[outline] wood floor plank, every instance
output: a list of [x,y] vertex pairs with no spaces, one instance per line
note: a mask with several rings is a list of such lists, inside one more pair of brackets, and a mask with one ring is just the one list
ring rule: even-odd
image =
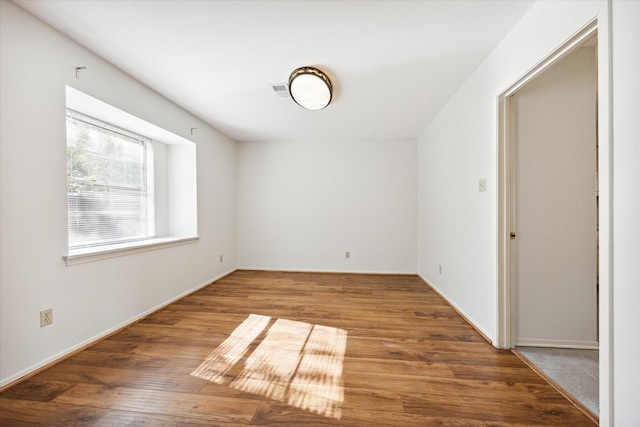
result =
[[[417,276],[246,271],[238,271],[187,296],[110,337],[0,394],[0,426],[50,425],[55,426],[146,426],[161,427],[253,425],[282,426],[472,426],[591,425],[595,424],[512,353],[492,347],[476,331]],[[231,335],[252,314],[271,318],[264,330],[252,332],[251,339],[229,340]],[[213,353],[207,376],[215,382],[193,375]],[[276,323],[280,326],[268,334]]]
[[337,426],[341,425],[340,419],[327,418],[320,415],[287,405],[275,402],[261,402],[258,407],[251,422],[251,425],[276,426],[301,426],[318,427]]
[[89,349],[80,353],[74,358],[74,363],[79,364],[98,366],[103,366],[122,367],[134,369],[151,368],[160,368],[169,362],[171,358],[163,357],[153,357],[129,353],[96,351]]
[[[514,402],[512,399],[507,402],[494,398],[490,399],[464,396],[456,396],[433,394],[422,394],[418,395],[403,395],[404,412],[414,414],[442,417],[449,417],[455,413],[457,417],[474,419],[485,422],[519,422],[525,420],[535,425],[589,425],[589,421],[585,421],[585,415],[565,405],[548,404],[540,405],[525,401]],[[507,406],[509,410],[505,410]]]
[[110,411],[93,424],[92,427],[230,427],[245,426],[250,424],[239,423],[237,422],[230,423],[206,419],[159,415],[125,411]]
[[120,368],[101,366],[92,366],[89,371],[84,365],[78,365],[71,361],[66,361],[47,370],[37,377],[43,381],[56,382],[66,381],[67,387],[65,391],[73,385],[79,383],[101,385],[112,387],[126,387],[183,392],[188,393],[196,393],[200,391],[204,384],[187,374],[193,370],[193,367],[187,372],[176,372],[169,368],[154,371],[148,370]]
[[329,426],[354,425],[385,427],[419,427],[444,425],[449,426],[455,426],[486,427],[486,423],[481,421],[475,421],[471,419],[459,419],[455,417],[435,417],[397,412],[382,411],[374,409],[344,408],[340,419],[323,419],[316,416],[285,405],[276,403],[262,402],[258,408],[252,421],[252,425],[274,426],[316,426],[320,427]]
[[18,384],[5,392],[2,397],[6,399],[12,399],[34,401],[47,402],[51,401],[56,397],[71,388],[74,384],[65,376],[62,382],[54,379],[49,379],[43,376],[27,379],[27,380]]
[[209,337],[209,340],[201,342],[192,342],[188,344],[183,344],[147,343],[138,345],[136,348],[131,350],[132,354],[156,357],[163,357],[170,354],[172,361],[176,359],[194,359],[200,362],[216,347],[222,342],[225,336]]
[[65,404],[132,411],[148,414],[171,415],[182,417],[200,418],[227,423],[248,423],[251,419],[257,406],[257,401],[232,397],[210,396],[205,395],[123,387],[114,387],[90,384],[78,384],[63,395],[57,397],[53,402]]
[[108,412],[104,409],[87,406],[63,405],[57,403],[6,399],[0,397],[0,426],[5,427],[26,427],[41,426],[64,427],[90,427]]
[[344,368],[346,372],[355,373],[373,373],[381,375],[397,375],[426,376],[430,378],[454,378],[453,373],[447,364],[439,363],[434,363],[419,361],[397,360],[366,358],[358,358],[346,357],[344,361]]

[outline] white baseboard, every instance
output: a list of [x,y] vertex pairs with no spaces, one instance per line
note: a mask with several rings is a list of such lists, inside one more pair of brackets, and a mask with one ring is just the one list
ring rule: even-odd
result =
[[417,275],[415,271],[408,272],[396,271],[365,271],[353,270],[313,269],[282,268],[273,268],[251,267],[238,267],[237,271],[266,271],[281,272],[304,273],[324,273],[347,274],[361,274],[384,275]]
[[416,274],[429,286],[442,298],[462,316],[465,320],[468,323],[488,341],[494,343],[493,335],[489,333],[482,327],[467,313],[461,308],[450,298],[443,292],[434,285],[422,275],[419,273]]
[[70,355],[80,350],[88,347],[116,332],[171,304],[176,301],[216,281],[236,271],[234,268],[208,281],[178,295],[125,321],[67,349],[34,365],[0,381],[0,389],[29,375],[41,369],[54,364],[63,360]]
[[560,340],[531,338],[521,338],[515,337],[515,346],[532,347],[564,348],[583,349],[599,349],[599,343],[595,341]]

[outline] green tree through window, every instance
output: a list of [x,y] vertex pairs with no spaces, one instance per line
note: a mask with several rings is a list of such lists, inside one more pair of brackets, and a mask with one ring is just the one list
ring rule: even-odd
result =
[[148,239],[154,237],[153,222],[153,198],[148,191],[149,185],[148,166],[152,158],[149,154],[152,147],[150,140],[126,130],[71,110],[67,110],[67,177],[69,244],[70,249]]

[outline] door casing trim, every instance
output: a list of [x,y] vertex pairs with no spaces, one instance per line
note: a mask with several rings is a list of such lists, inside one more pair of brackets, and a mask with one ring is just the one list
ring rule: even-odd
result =
[[599,317],[598,321],[599,339],[599,386],[600,424],[604,427],[614,425],[613,403],[614,399],[613,372],[613,309],[611,293],[613,284],[612,221],[612,176],[613,172],[612,155],[612,126],[611,33],[611,1],[606,1],[595,16],[550,54],[543,59],[497,97],[497,198],[497,251],[496,328],[493,345],[498,348],[509,349],[515,346],[514,327],[514,294],[511,289],[512,260],[510,232],[514,230],[512,205],[513,197],[511,181],[513,155],[511,147],[512,133],[512,112],[511,97],[522,87],[546,69],[570,53],[590,37],[597,34],[597,85],[598,99],[597,136],[598,140],[599,242],[598,268],[599,274]]

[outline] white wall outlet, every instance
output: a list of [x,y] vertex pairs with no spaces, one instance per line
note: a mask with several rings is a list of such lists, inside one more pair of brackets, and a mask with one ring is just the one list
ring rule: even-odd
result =
[[223,260],[223,255],[220,255],[219,258],[219,262],[221,262],[222,264]]
[[438,273],[441,274],[442,274],[443,270],[442,265],[439,265],[438,268]]
[[479,192],[486,192],[487,188],[487,179],[485,178],[480,178],[479,181]]
[[350,251],[346,251],[345,254],[345,258],[349,259],[350,257]]
[[52,308],[41,311],[40,312],[40,326],[42,327],[47,326],[53,323],[53,317]]

